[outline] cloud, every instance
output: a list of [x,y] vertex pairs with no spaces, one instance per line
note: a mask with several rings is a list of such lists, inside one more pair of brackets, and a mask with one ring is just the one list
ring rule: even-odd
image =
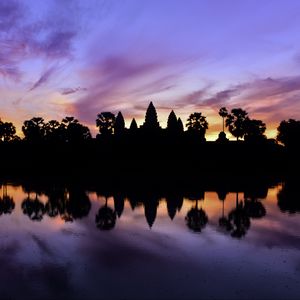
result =
[[145,97],[150,94],[160,91],[172,89],[175,76],[171,70],[167,71],[167,74],[162,71],[168,69],[168,62],[162,58],[150,58],[144,57],[144,59],[126,53],[117,55],[109,55],[100,60],[95,63],[91,63],[87,72],[92,80],[92,84],[88,88],[88,93],[75,102],[72,109],[75,114],[81,119],[85,121],[93,120],[98,111],[105,110],[118,110],[125,102],[127,107],[129,102],[138,97]]
[[1,1],[0,4],[0,32],[4,32],[13,28],[16,24],[24,15],[24,8],[19,1],[16,1],[12,0],[10,1]]
[[40,86],[45,84],[51,77],[56,70],[56,66],[51,66],[53,67],[48,68],[33,85],[30,89],[29,91],[32,91]]
[[223,104],[228,102],[232,97],[238,95],[240,91],[239,90],[238,88],[232,88],[234,89],[229,89],[218,92],[212,97],[211,98],[205,99],[202,101],[201,105],[206,106],[212,107],[219,106],[217,107],[224,106]]
[[227,89],[221,90],[211,94],[210,89],[201,89],[183,96],[178,99],[178,103],[184,104],[187,106],[193,106],[196,110],[202,107],[214,109],[214,111],[225,105],[229,110],[235,107],[240,107],[250,112],[248,113],[262,115],[265,120],[274,121],[279,121],[283,118],[300,113],[300,109],[297,105],[300,97],[300,76],[288,76],[290,77],[268,78],[259,78],[251,81],[229,86]]
[[61,94],[63,95],[67,95],[76,93],[80,91],[87,91],[87,88],[75,87],[77,88],[65,88],[61,90]]
[[[75,4],[74,2],[68,4],[64,0],[64,5],[60,5],[57,1],[45,3],[46,9],[41,10],[38,4],[30,7],[24,5],[19,1],[1,1],[0,6],[0,75],[15,80],[20,80],[23,74],[21,71],[21,65],[27,60],[47,60],[47,63],[56,61],[55,62],[72,58],[74,50],[73,46],[80,31],[81,20],[78,14],[74,13],[74,10],[69,7]],[[39,10],[39,14],[35,14],[35,10]]]

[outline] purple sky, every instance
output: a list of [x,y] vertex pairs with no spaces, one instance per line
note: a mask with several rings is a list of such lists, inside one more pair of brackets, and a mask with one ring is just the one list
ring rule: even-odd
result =
[[250,112],[250,117],[259,118],[267,123],[269,136],[273,136],[280,120],[290,118],[300,119],[300,17],[300,0],[271,1],[207,0],[163,1],[95,0],[75,1],[67,0],[35,1],[0,0],[0,80],[1,118],[6,121],[13,121],[19,129],[23,120],[39,115],[48,120],[54,118],[59,120],[66,115],[74,115],[93,130],[97,113],[108,110],[116,113],[121,109],[129,125],[130,117],[136,117],[141,124],[148,103],[151,99],[157,108],[161,124],[165,126],[167,116],[172,108],[185,121],[189,114],[195,111],[202,111],[210,123],[209,138],[213,138],[221,128],[221,121],[216,111],[222,106],[243,108]]

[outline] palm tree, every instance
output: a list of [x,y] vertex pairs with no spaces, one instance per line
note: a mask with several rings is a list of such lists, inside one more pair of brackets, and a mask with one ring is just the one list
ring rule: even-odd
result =
[[220,107],[219,114],[222,118],[223,122],[223,133],[225,130],[225,119],[228,115],[228,111],[227,111],[226,107],[222,107],[221,109]]
[[249,120],[247,112],[240,108],[236,108],[232,109],[230,114],[227,114],[226,119],[226,127],[228,127],[230,133],[234,136],[239,140],[239,138],[243,138],[246,132],[246,128],[248,120]]
[[208,129],[208,123],[205,116],[203,116],[201,112],[196,112],[192,114],[191,114],[187,120],[187,121],[186,125],[189,132],[200,133],[202,137],[204,137],[207,129]]

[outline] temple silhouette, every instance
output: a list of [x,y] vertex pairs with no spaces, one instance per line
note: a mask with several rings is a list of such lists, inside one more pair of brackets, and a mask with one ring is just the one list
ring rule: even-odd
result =
[[[60,122],[56,120],[51,120],[47,122],[41,117],[35,117],[24,121],[22,131],[24,135],[22,139],[17,136],[15,126],[8,122],[0,121],[0,154],[2,158],[2,169],[5,174],[29,174],[34,176],[38,170],[42,168],[52,175],[68,173],[75,174],[93,173],[93,176],[103,177],[109,176],[118,180],[122,173],[141,174],[151,177],[160,169],[171,178],[182,172],[196,173],[200,170],[206,173],[229,173],[233,175],[242,166],[250,173],[257,174],[261,172],[272,174],[296,173],[297,169],[300,165],[299,153],[300,145],[300,121],[292,120],[282,121],[278,127],[277,139],[268,139],[265,135],[266,125],[261,120],[251,119],[246,111],[240,108],[233,108],[229,113],[224,106],[219,111],[221,131],[216,141],[207,141],[205,137],[209,124],[205,116],[200,112],[191,113],[184,126],[182,120],[178,118],[173,110],[169,114],[166,128],[161,128],[154,104],[150,102],[145,114],[145,120],[142,125],[138,126],[136,120],[132,119],[129,128],[126,128],[124,118],[121,111],[116,115],[111,112],[102,112],[97,115],[96,123],[99,133],[93,138],[88,127],[82,124],[75,117],[66,117]],[[236,141],[227,139],[228,133],[235,137]],[[97,172],[101,169],[106,172]]]

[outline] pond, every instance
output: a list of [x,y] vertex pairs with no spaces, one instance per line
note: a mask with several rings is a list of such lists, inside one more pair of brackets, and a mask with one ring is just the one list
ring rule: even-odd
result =
[[1,299],[41,298],[52,299],[204,299],[300,299],[300,200],[297,182],[281,182],[263,189],[203,190],[186,193],[157,193],[153,191],[134,193],[108,192],[78,185],[50,184],[41,186],[37,184],[7,182],[2,184],[0,204],[0,275]]

